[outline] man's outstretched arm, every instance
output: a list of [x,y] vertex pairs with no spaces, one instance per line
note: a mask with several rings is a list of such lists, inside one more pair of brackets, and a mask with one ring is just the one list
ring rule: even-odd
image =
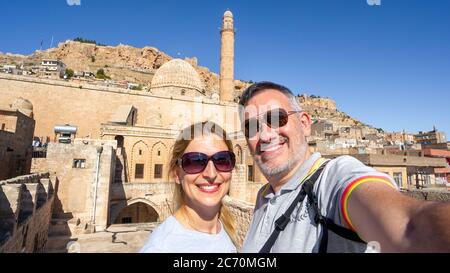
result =
[[347,213],[353,227],[366,242],[375,241],[380,243],[382,252],[450,252],[450,203],[446,202],[434,202],[417,200],[404,195],[384,183],[374,183],[368,182],[360,185],[353,190],[347,201]]

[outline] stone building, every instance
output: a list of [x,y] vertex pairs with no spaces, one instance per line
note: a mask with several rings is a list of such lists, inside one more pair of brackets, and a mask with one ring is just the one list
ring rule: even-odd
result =
[[324,139],[331,139],[331,136],[336,135],[338,135],[335,128],[333,123],[327,120],[318,120],[313,122],[311,126],[311,130],[312,136],[320,137],[319,136],[326,138]]
[[72,228],[84,226],[85,229],[89,229],[93,231],[96,229],[104,229],[109,224],[108,215],[109,211],[110,189],[111,182],[114,177],[115,149],[116,145],[115,141],[77,139],[74,143],[69,144],[59,143],[49,143],[47,150],[47,158],[41,159],[46,161],[45,168],[51,173],[56,175],[59,181],[53,214],[54,218],[61,219],[75,219],[78,223]]
[[27,99],[19,98],[14,100],[10,106],[0,106],[0,179],[6,179],[22,175],[29,174],[31,166],[32,150],[32,144],[35,125],[35,121],[33,118],[33,106]]
[[392,143],[393,144],[398,144],[413,143],[414,141],[414,136],[413,134],[409,134],[404,131],[402,132],[391,132],[385,133],[385,140]]
[[450,151],[450,141],[448,141],[446,142],[434,144],[423,144],[420,146],[424,149],[437,149]]
[[347,126],[339,128],[339,133],[341,137],[352,139],[361,140],[363,137],[362,128],[357,126]]
[[[45,157],[34,159],[33,171],[37,172],[48,171],[58,179],[50,234],[54,237],[67,236],[105,230],[109,225],[163,221],[173,213],[172,201],[174,181],[169,175],[168,162],[172,148],[180,131],[195,122],[212,121],[221,125],[231,135],[237,162],[229,194],[232,198],[253,203],[260,188],[265,180],[251,157],[240,127],[234,80],[234,25],[232,12],[226,11],[223,18],[222,31],[220,90],[213,90],[204,83],[196,69],[187,60],[175,59],[163,63],[154,73],[149,90],[131,90],[123,88],[107,87],[72,81],[59,81],[51,79],[21,77],[0,75],[1,96],[8,99],[19,94],[33,102],[36,119],[36,138],[55,140],[54,129],[56,125],[67,124],[77,128],[77,138],[67,143],[49,143]],[[234,201],[229,201],[231,207]]]
[[372,167],[378,171],[383,172],[391,176],[400,188],[408,189],[421,188],[446,187],[440,183],[440,180],[436,178],[435,168],[446,168],[448,165],[445,159],[441,158],[433,158],[420,156],[385,154],[353,154],[351,155],[365,164]]
[[442,158],[446,160],[447,164],[447,166],[439,167],[434,170],[436,178],[438,184],[446,184],[450,189],[450,151],[435,149],[422,149],[424,156],[428,157],[437,158]]
[[[253,159],[249,156],[245,142],[238,132],[236,118],[236,104],[226,102],[218,103],[213,100],[203,96],[202,88],[198,73],[192,68],[190,64],[182,60],[175,59],[163,65],[156,73],[152,83],[151,92],[158,95],[170,94],[172,106],[177,100],[182,100],[186,104],[180,104],[178,109],[166,105],[176,113],[174,120],[170,120],[164,114],[163,100],[148,116],[145,125],[137,125],[134,121],[136,117],[141,118],[140,109],[131,105],[120,106],[109,121],[101,125],[101,139],[116,140],[118,144],[116,155],[116,175],[112,186],[111,215],[110,222],[115,224],[132,222],[159,221],[163,220],[172,213],[171,208],[172,191],[173,179],[169,176],[168,163],[171,151],[181,129],[195,122],[211,120],[224,125],[225,129],[233,136],[234,150],[237,156],[237,166],[230,193],[233,196],[244,200],[253,201],[260,186],[262,176],[254,166]],[[247,181],[252,182],[247,187]],[[185,79],[190,79],[188,84]],[[248,187],[253,188],[248,191]]]
[[433,128],[433,130],[428,132],[422,132],[422,131],[417,134],[414,135],[414,141],[417,143],[425,145],[435,144],[444,143],[446,142],[446,138],[444,133],[443,132],[439,132],[436,128]]
[[65,65],[62,61],[58,60],[50,59],[42,59],[38,75],[41,77],[56,79],[62,78],[64,75],[66,70],[66,66]]

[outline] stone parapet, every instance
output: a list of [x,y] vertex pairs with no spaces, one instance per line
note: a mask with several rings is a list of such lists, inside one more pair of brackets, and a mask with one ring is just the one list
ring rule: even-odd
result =
[[237,234],[237,239],[236,246],[239,251],[242,246],[248,229],[253,215],[254,204],[232,198],[228,196],[225,196],[222,201],[223,206],[225,206],[231,214],[233,219],[235,219],[236,228]]
[[47,241],[49,225],[52,213],[54,194],[53,184],[48,173],[38,173],[0,181],[0,253],[13,253],[24,252],[28,253],[35,252],[43,252]]
[[449,191],[444,188],[441,190],[402,190],[401,192],[406,195],[417,199],[429,201],[450,202],[450,191]]

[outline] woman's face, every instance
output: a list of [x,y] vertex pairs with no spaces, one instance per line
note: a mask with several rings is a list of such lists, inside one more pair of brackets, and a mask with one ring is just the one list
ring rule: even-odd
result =
[[[220,208],[222,198],[228,193],[232,174],[231,172],[221,172],[216,169],[212,160],[209,160],[207,165],[203,172],[196,174],[187,174],[179,165],[177,168],[177,183],[181,183],[184,194],[184,200],[186,204],[194,208],[216,209]],[[218,152],[229,150],[225,142],[218,135],[212,134],[193,139],[187,147],[184,153],[197,152],[206,154],[209,157]]]

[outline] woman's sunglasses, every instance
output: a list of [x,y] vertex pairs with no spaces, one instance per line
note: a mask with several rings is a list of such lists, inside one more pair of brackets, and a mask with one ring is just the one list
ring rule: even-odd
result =
[[279,108],[280,109],[275,109],[267,112],[263,114],[258,117],[245,120],[244,125],[244,133],[246,138],[249,139],[255,136],[257,132],[261,132],[261,121],[267,124],[268,127],[275,129],[285,126],[288,122],[289,118],[289,115],[296,113],[300,113],[303,111],[287,111],[283,109]]
[[192,152],[184,154],[178,161],[184,171],[188,174],[197,174],[203,172],[208,164],[209,161],[212,160],[215,167],[218,171],[223,172],[231,172],[235,165],[235,153],[228,151],[221,151],[209,157],[206,154],[197,152]]

